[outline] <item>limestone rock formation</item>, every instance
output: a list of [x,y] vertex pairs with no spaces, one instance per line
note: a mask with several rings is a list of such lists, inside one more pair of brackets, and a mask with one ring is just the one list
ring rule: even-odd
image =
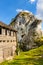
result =
[[[19,13],[18,14],[15,18],[14,18],[10,24],[12,27],[13,25],[13,29],[14,27],[18,32],[17,33],[17,37],[19,44],[20,42],[21,48],[27,49],[35,48],[33,47],[36,46],[36,45],[33,40],[34,39],[38,38],[42,35],[41,28],[41,23],[42,21],[37,19],[32,13],[23,11]],[[33,38],[33,36],[34,36],[34,37]],[[24,48],[24,47],[25,47],[26,48]]]

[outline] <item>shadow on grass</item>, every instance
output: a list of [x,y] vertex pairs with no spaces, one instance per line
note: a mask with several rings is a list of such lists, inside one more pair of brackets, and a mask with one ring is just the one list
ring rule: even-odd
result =
[[6,61],[0,64],[1,65],[43,65],[43,58],[37,58],[39,59],[35,58],[22,58],[20,59],[13,59],[13,60],[9,62],[10,61]]
[[40,59],[30,58],[27,58],[23,59],[17,59],[13,62],[9,63],[9,65],[43,65],[43,59],[41,58],[42,59],[38,58]]

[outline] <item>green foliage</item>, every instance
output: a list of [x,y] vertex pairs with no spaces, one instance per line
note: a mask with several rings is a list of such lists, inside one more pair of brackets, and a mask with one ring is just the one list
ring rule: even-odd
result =
[[35,40],[34,41],[38,46],[43,45],[43,37],[41,37]]
[[11,22],[10,25],[14,26],[14,22]]
[[38,48],[34,49],[33,49],[29,51],[25,52],[21,52],[19,56],[17,56],[12,60],[7,61],[0,63],[0,65],[43,65],[43,45]]
[[17,45],[16,51],[15,51],[18,56],[20,52],[19,42]]
[[18,54],[20,50],[17,46],[17,48],[16,51],[15,51],[17,55],[18,55]]

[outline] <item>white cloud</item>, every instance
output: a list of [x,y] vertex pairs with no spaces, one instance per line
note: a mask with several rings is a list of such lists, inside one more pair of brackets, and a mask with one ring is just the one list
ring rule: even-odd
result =
[[37,8],[37,13],[36,13],[38,18],[42,19],[43,21],[43,0],[38,0],[37,3],[36,10]]
[[24,11],[25,12],[30,12],[28,10],[18,9],[16,9],[16,12],[20,12]]
[[31,4],[35,2],[35,0],[29,0],[29,1]]
[[37,1],[36,12],[36,17],[42,20],[42,31],[43,29],[43,0],[39,0]]
[[16,12],[21,12],[23,10],[21,9],[16,9]]

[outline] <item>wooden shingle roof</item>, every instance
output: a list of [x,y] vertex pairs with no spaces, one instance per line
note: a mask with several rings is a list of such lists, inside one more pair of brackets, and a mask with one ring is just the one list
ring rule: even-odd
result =
[[6,28],[10,30],[12,30],[16,32],[17,32],[13,27],[6,24],[0,21],[0,26]]

